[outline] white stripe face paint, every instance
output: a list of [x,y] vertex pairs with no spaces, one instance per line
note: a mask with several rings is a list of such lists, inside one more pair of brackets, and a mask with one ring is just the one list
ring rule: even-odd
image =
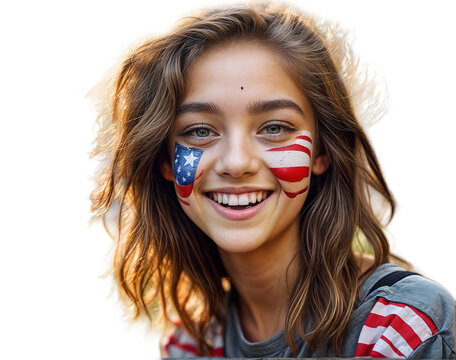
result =
[[301,131],[295,138],[294,142],[289,145],[272,148],[265,151],[264,156],[266,162],[268,166],[280,183],[284,192],[288,197],[293,198],[300,194],[307,192],[310,181],[310,171],[312,151],[312,140],[311,133],[307,131]]
[[[310,167],[310,156],[304,153],[296,150],[274,151],[268,151],[266,159],[269,167],[271,168],[288,167],[298,167],[303,166]],[[310,141],[298,138],[297,137],[294,144],[306,147],[311,151],[312,149],[312,144]],[[307,132],[304,132],[300,135],[306,135],[310,138],[311,134]]]

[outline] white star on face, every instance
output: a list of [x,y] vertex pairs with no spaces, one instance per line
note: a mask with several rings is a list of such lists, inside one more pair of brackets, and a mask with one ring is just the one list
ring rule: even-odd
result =
[[188,178],[189,177],[191,176],[191,175],[189,171],[187,173]]
[[184,178],[183,176],[182,181],[185,182],[186,180],[185,176]]
[[194,161],[198,159],[198,157],[195,157],[192,151],[190,154],[191,155],[185,156],[184,157],[186,161],[184,165],[184,166],[190,164],[191,167],[195,166],[193,165]]
[[181,166],[180,166],[177,168],[177,172],[180,173],[181,170]]

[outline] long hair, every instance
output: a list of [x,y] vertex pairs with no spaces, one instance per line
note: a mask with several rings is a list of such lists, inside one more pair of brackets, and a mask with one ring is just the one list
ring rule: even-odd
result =
[[[315,114],[317,152],[328,156],[331,165],[324,174],[312,177],[308,196],[300,214],[300,247],[297,256],[301,270],[292,291],[286,316],[285,336],[293,352],[297,350],[294,341],[296,334],[305,340],[314,350],[328,343],[336,354],[340,354],[346,328],[358,298],[360,281],[381,264],[387,262],[390,252],[381,221],[375,214],[370,198],[373,192],[390,208],[390,218],[394,213],[395,203],[384,179],[374,152],[355,114],[352,81],[357,64],[344,38],[336,28],[288,8],[268,5],[251,5],[210,10],[184,19],[169,34],[146,41],[130,53],[116,75],[110,96],[99,116],[102,123],[93,155],[103,155],[103,166],[98,175],[98,185],[92,194],[94,217],[106,219],[112,209],[117,210],[118,227],[114,260],[114,273],[121,291],[134,306],[136,316],[143,313],[149,316],[157,303],[160,313],[168,319],[171,311],[177,313],[186,329],[198,342],[201,354],[205,353],[210,345],[203,336],[212,318],[223,322],[226,285],[230,281],[215,244],[184,214],[177,199],[173,184],[161,177],[160,168],[164,161],[169,161],[166,144],[177,110],[184,93],[187,68],[208,48],[228,42],[251,41],[270,46],[281,55],[299,87],[311,102]],[[359,233],[363,234],[374,256],[374,264],[360,277],[352,241]],[[304,324],[312,325],[306,331]]]

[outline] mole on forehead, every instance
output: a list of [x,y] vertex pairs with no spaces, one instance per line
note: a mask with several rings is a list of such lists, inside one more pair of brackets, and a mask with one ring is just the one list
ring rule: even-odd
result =
[[241,86],[241,90],[245,89],[243,88],[245,87]]

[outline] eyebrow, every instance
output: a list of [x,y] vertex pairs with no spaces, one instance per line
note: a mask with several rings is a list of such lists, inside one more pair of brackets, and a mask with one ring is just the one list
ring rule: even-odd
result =
[[[289,109],[293,110],[303,116],[305,116],[305,114],[301,107],[293,101],[285,99],[275,99],[277,100],[261,101],[257,101],[252,103],[248,105],[247,110],[250,115],[258,114],[276,110],[285,109]],[[223,113],[219,106],[214,103],[210,102],[207,103],[203,102],[192,102],[190,103],[184,104],[177,109],[176,116],[185,113],[198,113],[219,114]]]
[[184,104],[177,109],[176,115],[179,115],[185,113],[202,113],[217,114],[221,114],[222,112],[220,108],[214,103],[193,102],[191,103]]
[[284,109],[290,109],[295,111],[301,115],[305,116],[304,112],[300,106],[294,102],[290,100],[284,99],[279,99],[275,100],[265,101],[254,102],[248,106],[248,110],[249,114],[258,114],[275,110]]

